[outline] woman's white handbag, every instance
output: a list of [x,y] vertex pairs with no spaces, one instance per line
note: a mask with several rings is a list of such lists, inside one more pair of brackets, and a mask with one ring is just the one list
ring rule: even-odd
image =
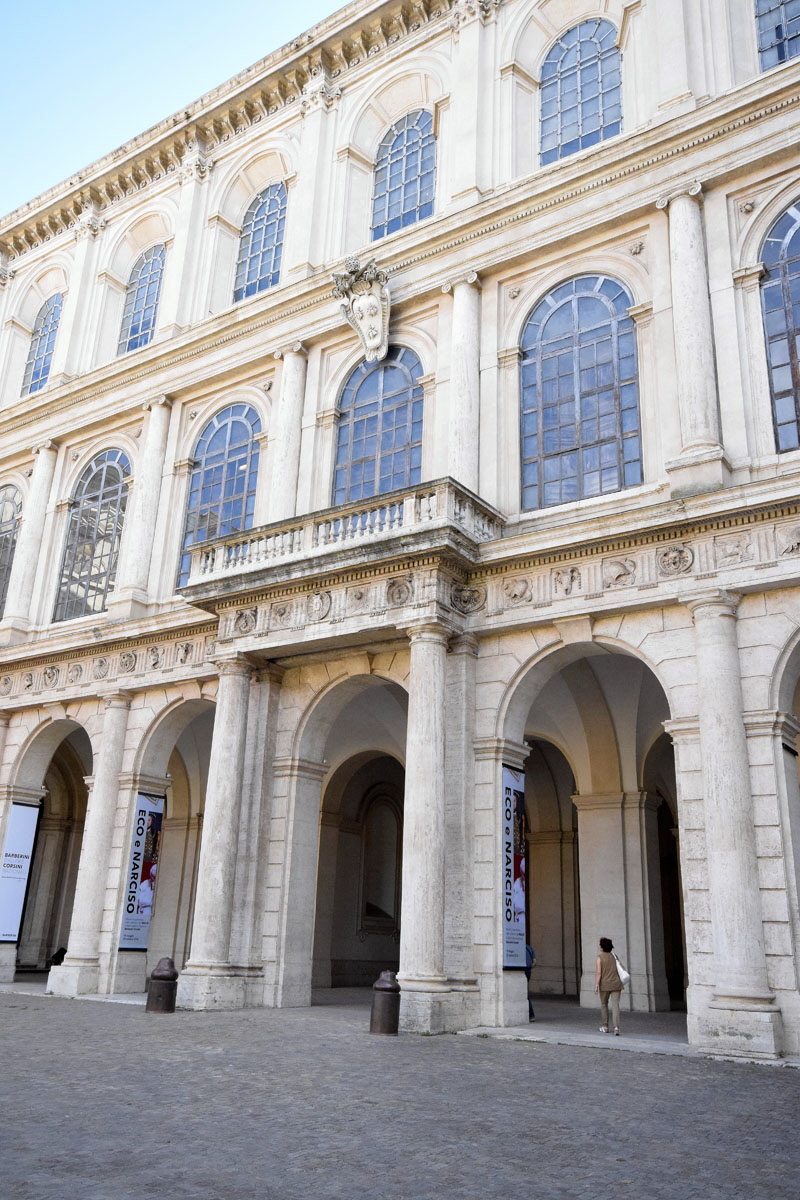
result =
[[631,980],[631,975],[623,965],[615,952],[614,957],[616,962],[617,972],[623,987],[627,986]]

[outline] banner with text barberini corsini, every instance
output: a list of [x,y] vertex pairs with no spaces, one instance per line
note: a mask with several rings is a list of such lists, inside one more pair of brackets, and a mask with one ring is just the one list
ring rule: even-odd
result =
[[525,819],[524,772],[503,765],[502,827],[502,887],[503,909],[503,968],[525,968],[526,962],[525,871]]
[[25,899],[36,831],[40,810],[38,806],[13,803],[9,813],[5,843],[0,861],[0,943],[17,943]]
[[156,884],[165,800],[163,796],[140,793],[137,798],[133,837],[127,880],[123,918],[119,946],[120,950],[146,950]]

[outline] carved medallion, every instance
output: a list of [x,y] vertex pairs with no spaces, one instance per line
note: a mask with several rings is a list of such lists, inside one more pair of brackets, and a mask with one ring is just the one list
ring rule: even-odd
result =
[[10,694],[13,686],[13,680],[11,676],[4,676],[0,682],[0,694],[6,696]]
[[94,675],[95,679],[104,679],[108,676],[109,670],[109,660],[103,656],[94,660]]
[[362,269],[357,257],[351,256],[344,261],[345,273],[333,275],[334,284],[333,295],[342,301],[341,309],[348,322],[358,335],[364,349],[366,362],[379,361],[385,357],[388,347],[390,301],[386,273],[378,269],[375,260],[371,259]]
[[392,580],[387,584],[386,594],[387,604],[394,607],[402,606],[411,602],[412,598],[412,586],[410,580],[401,578]]
[[531,601],[532,596],[530,579],[523,577],[516,577],[504,580],[502,585],[505,603],[509,607],[515,607]]
[[482,586],[466,586],[454,585],[451,589],[451,601],[453,608],[465,615],[475,612],[483,608],[486,602],[486,588]]
[[672,545],[657,551],[656,558],[659,570],[665,576],[676,576],[688,572],[692,567],[694,560],[694,552],[689,546],[681,545]]
[[176,650],[176,662],[180,665],[184,665],[190,661],[193,651],[193,645],[189,642],[182,643],[178,643]]
[[136,657],[134,652],[128,651],[120,653],[119,664],[119,668],[122,673],[130,673],[134,671],[136,666]]
[[257,621],[257,608],[238,609],[234,619],[234,632],[245,635],[251,633],[255,630]]
[[570,596],[574,590],[580,591],[581,587],[581,575],[580,570],[576,567],[560,568],[553,571],[552,576],[553,591],[556,596],[561,595]]
[[32,672],[26,672],[22,677],[22,691],[29,691],[33,689],[34,680]]
[[330,613],[332,601],[331,591],[320,591],[313,593],[307,597],[306,606],[307,613],[309,620],[317,622],[324,620]]
[[287,627],[291,624],[292,616],[292,605],[288,602],[282,601],[272,605],[270,611],[270,624],[272,627],[283,628]]
[[79,682],[83,674],[83,666],[79,663],[72,663],[68,665],[67,673],[68,683],[73,684]]
[[605,560],[602,567],[603,587],[607,589],[633,585],[636,580],[637,565],[634,559],[615,559]]
[[148,648],[147,657],[148,666],[152,669],[158,668],[162,663],[163,652],[159,646],[152,646]]
[[57,685],[59,678],[59,669],[55,666],[49,665],[44,669],[43,674],[44,683],[48,687],[53,687]]

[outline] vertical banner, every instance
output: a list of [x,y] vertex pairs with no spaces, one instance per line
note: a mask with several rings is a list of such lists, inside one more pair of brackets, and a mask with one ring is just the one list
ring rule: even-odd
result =
[[13,803],[8,818],[6,839],[0,866],[0,943],[16,943],[18,939],[31,863],[35,836],[40,811],[39,807]]
[[526,968],[525,847],[525,818],[524,773],[504,765],[503,770],[502,826],[502,885],[503,907],[503,968]]
[[136,812],[119,946],[120,950],[139,950],[146,951],[155,889],[165,803],[165,797],[140,793],[137,798]]

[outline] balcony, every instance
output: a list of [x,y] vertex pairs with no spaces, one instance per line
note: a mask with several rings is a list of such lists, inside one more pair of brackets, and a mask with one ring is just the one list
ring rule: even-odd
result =
[[218,603],[256,589],[299,582],[372,565],[385,566],[432,554],[443,555],[467,567],[476,562],[478,545],[501,537],[504,520],[499,513],[448,477],[357,503],[329,509],[200,544],[192,552],[189,581],[181,591],[191,603],[214,611]]

